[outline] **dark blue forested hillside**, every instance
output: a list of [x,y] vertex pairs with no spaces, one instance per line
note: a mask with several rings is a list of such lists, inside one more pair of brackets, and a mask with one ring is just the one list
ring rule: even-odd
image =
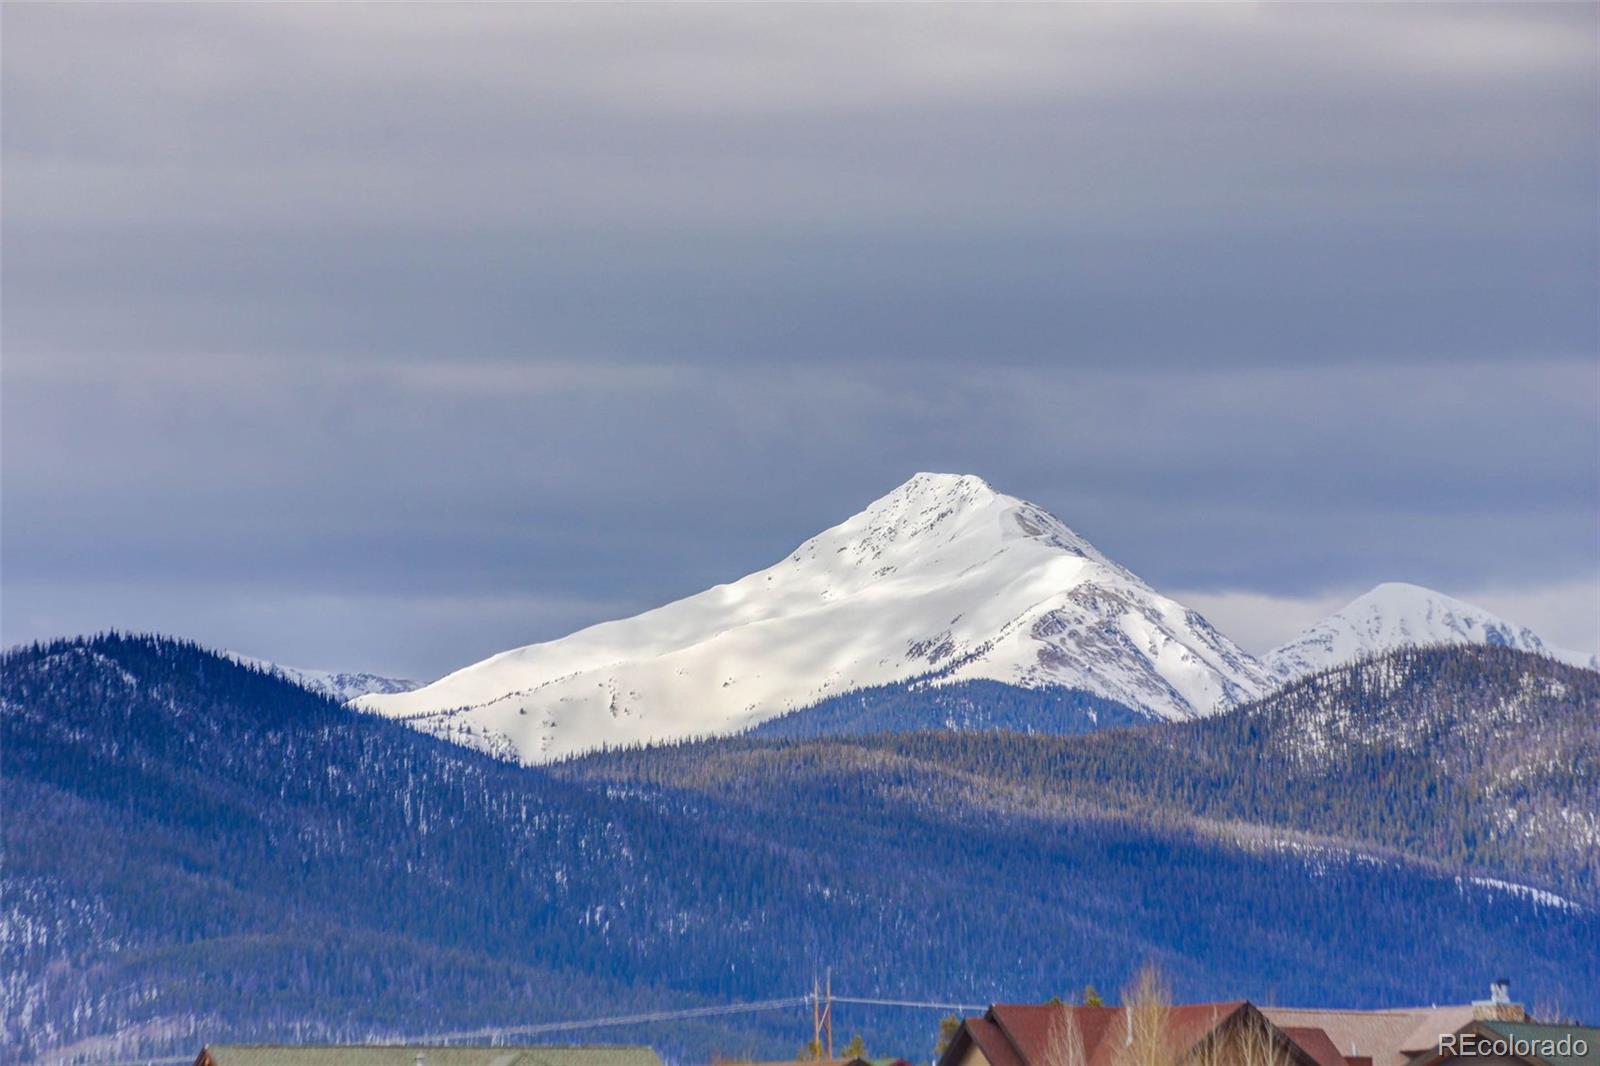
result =
[[[848,993],[971,1000],[1042,998],[1093,982],[1112,988],[1149,957],[1166,967],[1180,996],[1350,1005],[1463,1000],[1489,976],[1511,975],[1531,1001],[1558,998],[1579,1013],[1600,1014],[1600,923],[1593,911],[1470,880],[1471,867],[1403,841],[1359,850],[1361,819],[1328,836],[1274,826],[1315,817],[1311,806],[1275,808],[1271,780],[1249,784],[1224,768],[1228,743],[1261,746],[1258,734],[1206,734],[1203,758],[1224,786],[1215,816],[1191,808],[1203,778],[1175,775],[1176,758],[1155,760],[1155,771],[1065,780],[1095,764],[1093,744],[1153,744],[1171,725],[1069,738],[947,733],[820,741],[743,739],[592,757],[548,770],[515,767],[364,715],[185,643],[114,636],[13,650],[0,659],[0,788],[4,809],[4,1059],[27,1058],[63,1045],[104,1052],[193,1052],[202,1040],[355,1039],[797,994],[824,965]],[[677,1056],[792,1054],[809,1033],[801,1012],[591,1034],[599,1040],[646,1040]],[[1557,703],[1517,702],[1522,717],[1554,716],[1553,735],[1568,736],[1558,703],[1591,695],[1527,656],[1484,682],[1475,701],[1533,688]],[[839,1020],[879,1051],[918,1057],[932,1049],[935,1016],[850,1009]],[[1354,781],[1341,786],[1351,808],[1385,799]],[[1386,772],[1387,757],[1348,766]]]
[[1142,724],[1151,720],[1149,715],[1085,691],[1058,686],[1027,688],[990,680],[975,680],[943,685],[903,683],[865,688],[836,696],[758,724],[747,733],[752,737],[803,738],[913,732],[930,729],[985,730],[1075,734],[1121,725]]
[[764,924],[747,903],[751,885],[771,885],[780,912],[801,906],[781,860],[751,851],[710,868],[697,860],[720,849],[694,828],[648,808],[502,763],[340,706],[279,679],[179,642],[113,637],[18,650],[5,655],[0,739],[5,796],[5,1058],[152,1022],[180,1034],[166,1049],[194,1050],[196,1040],[287,1035],[341,1039],[590,1014],[594,1009],[695,1001],[692,993],[652,988],[653,982],[680,977],[720,999],[741,990],[740,983],[684,965],[683,943],[702,944],[708,961],[742,949],[745,927]]
[[[1508,648],[1407,648],[1312,675],[1227,715],[1151,729],[1118,729],[1070,738],[987,731],[878,738],[870,747],[935,767],[967,791],[974,783],[1045,805],[1083,803],[1149,818],[1194,820],[1237,835],[1241,825],[1307,834],[1340,847],[1398,852],[1419,861],[1535,885],[1600,906],[1600,673]],[[623,773],[658,775],[679,765],[665,749]],[[705,746],[694,751],[679,782],[692,781],[718,762]],[[767,786],[764,772],[729,770],[717,787]]]

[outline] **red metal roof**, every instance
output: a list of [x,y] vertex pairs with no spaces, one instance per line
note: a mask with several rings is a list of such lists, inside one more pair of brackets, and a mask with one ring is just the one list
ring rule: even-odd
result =
[[1282,1032],[1314,1059],[1319,1066],[1348,1066],[1346,1059],[1339,1051],[1327,1033],[1320,1028],[1302,1027],[1285,1027]]
[[[965,1032],[993,1066],[1062,1066],[1060,1043],[1075,1029],[1083,1048],[1082,1066],[1112,1066],[1127,1038],[1128,1022],[1122,1007],[1107,1006],[1071,1006],[1055,1004],[994,1004],[984,1017],[965,1019]],[[1243,1000],[1169,1007],[1166,1022],[1175,1061],[1184,1058],[1214,1031],[1243,1011],[1266,1021],[1252,1005]],[[1350,1066],[1327,1033],[1310,1025],[1278,1030],[1304,1055],[1303,1066]]]
[[[1068,1006],[1060,1004],[995,1004],[986,1018],[1000,1029],[1011,1045],[1010,1050],[1021,1066],[1040,1066],[1051,1061],[1050,1046],[1055,1033],[1067,1034],[1074,1026],[1082,1043],[1086,1066],[1109,1066],[1125,1040],[1127,1023],[1121,1006]],[[1218,1003],[1175,1006],[1169,1009],[1168,1024],[1176,1056],[1183,1056],[1225,1020],[1247,1005],[1243,1000]]]
[[1029,1066],[1018,1054],[1012,1043],[994,1022],[986,1018],[968,1018],[964,1024],[974,1043],[992,1066]]

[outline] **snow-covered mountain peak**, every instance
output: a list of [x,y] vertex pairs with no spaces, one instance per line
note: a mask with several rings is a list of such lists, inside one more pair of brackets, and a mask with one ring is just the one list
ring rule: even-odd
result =
[[844,584],[867,583],[893,575],[905,566],[926,569],[957,561],[963,567],[972,565],[984,551],[1003,551],[1015,541],[1025,540],[1081,558],[1110,563],[1093,546],[1045,510],[1018,498],[998,492],[976,475],[919,473],[857,514],[800,545],[789,557],[789,565],[829,576]]
[[1598,658],[1550,646],[1529,628],[1508,621],[1488,611],[1435,590],[1408,583],[1386,581],[1265,656],[1266,663],[1276,676],[1289,679],[1351,660],[1405,646],[1480,644],[1510,647],[1547,656],[1579,666],[1600,669]]
[[419,682],[362,672],[343,672],[298,668],[228,650],[219,653],[243,665],[279,675],[289,681],[344,704],[366,694],[394,694],[413,690],[419,686]]
[[1270,682],[1265,670],[1195,613],[1154,591],[1043,508],[997,491],[975,475],[918,474],[848,519],[810,538],[774,566],[628,619],[593,626],[558,640],[510,650],[454,673],[412,693],[364,696],[356,706],[407,719],[436,733],[538,762],[601,746],[738,731],[783,712],[863,687],[904,682],[934,683],[986,679],[1033,687],[1060,685],[1085,690],[1156,717],[1181,718],[1210,713],[1261,694]]

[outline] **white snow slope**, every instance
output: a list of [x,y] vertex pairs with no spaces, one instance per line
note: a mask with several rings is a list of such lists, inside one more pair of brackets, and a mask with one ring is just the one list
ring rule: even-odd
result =
[[775,566],[631,618],[596,625],[555,641],[509,650],[411,692],[360,697],[354,707],[404,719],[429,732],[536,763],[603,746],[736,732],[782,712],[857,688],[929,676],[939,681],[990,679],[1026,686],[1064,685],[1084,689],[1164,719],[1210,714],[1261,694],[1272,684],[1266,670],[1193,611],[1157,593],[1041,508],[995,491],[975,475],[919,474],[850,519],[812,538]]
[[409,691],[418,687],[418,682],[366,673],[333,672],[292,667],[230,651],[224,651],[223,654],[241,664],[277,674],[291,682],[343,703],[370,693],[392,694]]
[[1513,624],[1485,610],[1430,589],[1403,583],[1383,583],[1265,656],[1267,667],[1279,678],[1291,679],[1362,657],[1406,646],[1481,644],[1506,646],[1547,656],[1575,665],[1600,670],[1600,658],[1548,646],[1531,629]]

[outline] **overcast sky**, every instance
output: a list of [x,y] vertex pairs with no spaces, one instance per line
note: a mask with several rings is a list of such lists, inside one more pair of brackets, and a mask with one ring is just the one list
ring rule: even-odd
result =
[[1600,427],[1597,7],[1588,5],[949,7],[276,5],[8,5],[4,11],[3,622],[5,643],[112,627],[158,629],[304,666],[372,669],[426,678],[499,650],[649,607],[766,565],[921,469],[970,472],[1049,508],[1107,552],[1259,652],[1380,580],[1414,580],[1496,609],[1560,644],[1600,652]]

